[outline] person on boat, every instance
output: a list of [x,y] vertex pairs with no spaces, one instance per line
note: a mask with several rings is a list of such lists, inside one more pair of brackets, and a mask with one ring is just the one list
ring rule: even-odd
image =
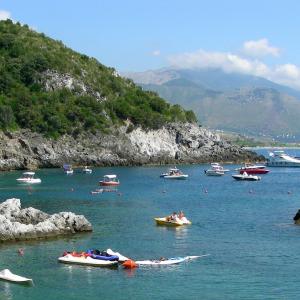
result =
[[171,221],[176,221],[174,222],[178,221],[178,216],[176,212],[173,212],[173,213],[170,218]]
[[178,215],[178,216],[180,220],[186,216],[184,214],[183,211],[180,211]]

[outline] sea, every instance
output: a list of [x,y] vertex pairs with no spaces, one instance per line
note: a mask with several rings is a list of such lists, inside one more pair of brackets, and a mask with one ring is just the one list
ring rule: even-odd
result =
[[[174,300],[193,299],[295,299],[299,298],[300,266],[300,226],[293,225],[293,218],[300,207],[300,168],[270,168],[270,173],[262,176],[262,180],[257,182],[238,182],[231,177],[238,165],[226,165],[231,171],[223,177],[210,177],[203,174],[209,164],[176,166],[189,176],[188,180],[167,180],[159,177],[169,166],[93,168],[93,174],[83,174],[79,168],[71,175],[65,175],[61,169],[42,169],[36,171],[36,177],[43,179],[41,184],[29,186],[18,184],[16,180],[22,171],[0,172],[0,201],[15,197],[21,199],[22,207],[34,207],[51,214],[62,211],[71,211],[77,214],[82,214],[93,224],[93,232],[73,235],[45,240],[0,244],[0,269],[8,268],[14,273],[33,279],[33,286],[26,286],[0,281],[0,299],[29,299],[33,300],[48,299],[110,299],[114,300],[129,299],[170,299]],[[121,266],[113,269],[60,264],[57,259],[66,251],[84,251],[91,248],[102,250],[110,248],[136,260],[166,258],[210,254],[205,257],[171,266],[142,267],[128,271]],[[182,209],[193,225],[176,228],[157,226],[153,217],[162,217]],[[108,192],[100,194],[90,194],[94,190],[100,188],[98,183],[105,174],[117,174],[121,182],[117,192]],[[300,157],[299,149],[291,149],[286,151]],[[21,247],[25,254],[21,257],[18,252]],[[263,149],[259,153],[267,154],[267,150]]]

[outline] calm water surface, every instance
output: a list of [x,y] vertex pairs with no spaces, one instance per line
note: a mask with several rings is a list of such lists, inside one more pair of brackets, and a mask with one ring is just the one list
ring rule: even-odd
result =
[[[292,218],[300,207],[300,169],[271,168],[271,172],[263,177],[260,182],[235,182],[229,173],[221,178],[208,177],[203,174],[208,165],[181,166],[181,169],[191,176],[187,181],[169,181],[159,178],[159,174],[165,171],[165,167],[97,168],[91,175],[76,172],[71,176],[67,176],[57,169],[37,171],[37,175],[42,179],[42,184],[33,186],[31,190],[24,186],[17,184],[15,180],[22,172],[4,172],[0,174],[0,189],[1,201],[12,197],[21,198],[23,207],[32,206],[47,212],[70,211],[85,215],[93,225],[94,229],[93,233],[76,235],[58,239],[12,244],[0,245],[0,269],[8,268],[15,273],[34,279],[34,287],[25,287],[0,281],[0,299],[155,299],[297,299],[299,294],[300,227],[292,225]],[[57,258],[66,250],[85,250],[89,248],[107,249],[111,248],[133,258],[141,259],[208,254],[211,256],[175,266],[163,267],[144,267],[132,271],[64,265],[57,262]],[[156,227],[152,217],[162,216],[183,209],[193,225],[181,228]],[[105,174],[118,173],[121,183],[119,190],[122,194],[110,193],[91,195],[90,191],[97,188],[97,182]],[[23,257],[18,256],[17,251],[21,246],[26,250]],[[229,165],[232,170],[238,166]]]

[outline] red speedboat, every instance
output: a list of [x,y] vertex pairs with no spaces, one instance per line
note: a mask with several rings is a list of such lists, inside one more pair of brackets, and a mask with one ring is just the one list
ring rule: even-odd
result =
[[99,181],[99,184],[102,186],[118,186],[120,183],[116,175],[106,175],[104,176],[102,181]]
[[270,171],[263,165],[246,165],[238,169],[239,173],[242,174],[245,172],[248,174],[266,174]]

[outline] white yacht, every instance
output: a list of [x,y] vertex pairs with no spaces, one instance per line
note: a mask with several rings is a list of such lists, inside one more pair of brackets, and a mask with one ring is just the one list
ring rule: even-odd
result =
[[300,159],[293,157],[285,153],[285,152],[281,150],[277,150],[270,153],[269,152],[269,157],[267,162],[267,166],[274,167],[300,167]]
[[21,177],[17,179],[16,180],[20,183],[25,183],[30,184],[41,183],[41,179],[37,178],[34,178],[35,173],[33,172],[24,172],[22,176],[23,177]]

